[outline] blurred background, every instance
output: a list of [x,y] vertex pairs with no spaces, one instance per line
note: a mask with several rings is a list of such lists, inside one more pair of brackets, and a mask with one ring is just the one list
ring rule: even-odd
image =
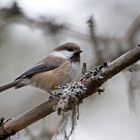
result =
[[[26,70],[30,68],[37,62],[46,56],[56,47],[67,42],[76,42],[83,50],[81,63],[86,62],[88,68],[98,65],[106,61],[111,61],[120,56],[120,55],[137,46],[140,36],[140,0],[103,0],[105,1],[97,0],[48,0],[0,0],[0,85],[10,82],[21,74]],[[105,92],[101,95],[95,94],[84,100],[84,101],[80,106],[80,118],[74,133],[71,138],[75,140],[140,140],[140,104],[139,100],[140,86],[140,64],[139,62],[112,78],[103,85]],[[31,87],[27,87],[17,90],[11,89],[0,94],[0,117],[4,117],[6,119],[12,118],[37,106],[47,100],[48,94],[38,89]],[[55,112],[53,114],[39,121],[11,137],[12,140],[44,140],[51,139],[58,127],[60,119]],[[82,74],[79,70],[79,75],[77,78]]]

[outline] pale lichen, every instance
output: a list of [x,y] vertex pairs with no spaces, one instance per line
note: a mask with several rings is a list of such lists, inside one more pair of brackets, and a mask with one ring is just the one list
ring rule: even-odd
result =
[[87,88],[80,82],[72,82],[70,83],[65,84],[67,85],[61,86],[60,85],[59,89],[52,92],[54,97],[59,99],[59,101],[56,107],[55,108],[56,111],[58,111],[58,114],[61,114],[61,111],[64,111],[67,107],[70,99],[73,103],[73,105],[78,103],[79,102],[77,97],[80,96],[86,92]]
[[[72,134],[74,130],[77,123],[76,123],[79,118],[79,103],[82,101],[79,101],[78,97],[82,95],[86,92],[87,88],[80,82],[72,82],[67,84],[63,86],[60,86],[58,90],[52,92],[54,97],[59,99],[58,103],[54,108],[57,112],[59,116],[60,114],[63,118],[64,122],[61,124],[60,129],[61,129],[60,132],[63,136],[64,138],[64,140],[68,140],[69,138]],[[71,112],[69,116],[66,115],[69,103],[70,103],[71,108]],[[70,129],[67,129],[69,125]],[[70,124],[67,122],[70,121]],[[69,102],[70,101],[72,102]],[[69,118],[71,119],[68,119]]]
[[90,78],[97,81],[97,82],[101,79],[103,78],[102,74],[106,69],[107,65],[108,67],[108,62],[104,62],[104,63],[98,66],[93,67],[91,70],[86,71],[84,75],[82,76],[81,81],[85,79]]
[[[79,97],[85,93],[87,89],[81,82],[71,82],[59,87],[59,89],[52,92],[53,96],[53,98],[55,98],[59,99],[58,103],[54,108],[55,112],[56,110],[59,116],[60,114],[63,118],[63,122],[59,128],[60,128],[60,131],[59,131],[63,136],[64,140],[68,140],[71,135],[72,134],[74,130],[76,125],[77,119],[79,119],[79,103],[81,102],[78,97]],[[99,66],[94,67],[92,70],[87,71],[86,68],[86,64],[84,64],[84,69],[81,71],[85,74],[84,75],[81,80],[81,81],[86,78],[90,78],[97,81],[97,82],[104,77],[102,77],[102,74],[105,70],[108,64],[106,61],[105,63]],[[68,116],[67,117],[66,113],[68,109],[70,109],[72,110],[70,115]],[[67,128],[68,124],[68,120],[70,120],[70,129],[69,132]],[[100,93],[104,91],[103,89],[99,89],[98,92]],[[72,119],[67,119],[70,118]]]

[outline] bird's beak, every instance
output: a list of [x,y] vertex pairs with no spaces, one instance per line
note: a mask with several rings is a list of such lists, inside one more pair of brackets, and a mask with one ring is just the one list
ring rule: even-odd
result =
[[83,52],[84,51],[80,50],[78,50],[74,53],[79,54]]

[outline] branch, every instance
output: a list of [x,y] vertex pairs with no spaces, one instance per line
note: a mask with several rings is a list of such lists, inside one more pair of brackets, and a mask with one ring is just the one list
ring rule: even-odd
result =
[[102,61],[103,62],[104,59],[103,58],[102,52],[99,44],[99,41],[96,35],[95,34],[95,21],[92,15],[89,20],[87,22],[89,29],[90,37],[92,45],[93,43],[93,48],[95,52],[96,56],[96,57],[95,65],[99,65]]
[[129,28],[126,34],[126,39],[130,42],[131,40],[132,42],[135,36],[135,34],[137,34],[140,30],[140,16],[136,17],[136,18],[133,22],[131,26]]
[[[1,139],[5,139],[10,136],[23,129],[30,125],[46,116],[47,116],[53,112],[55,112],[54,111],[53,107],[57,105],[58,101],[58,99],[54,99],[50,101],[47,101],[43,103],[37,107],[16,117],[12,119],[5,123],[4,123],[2,131],[0,131],[0,137]],[[109,64],[106,70],[102,75],[103,75],[103,78],[98,81],[91,79],[92,78],[85,79],[82,81],[82,85],[83,83],[87,89],[86,93],[81,95],[78,97],[80,101],[85,98],[95,93],[100,86],[109,79],[117,74],[123,70],[127,67],[140,60],[140,47],[137,47],[133,49],[124,54]],[[72,103],[72,101],[70,101],[68,107],[70,110]]]

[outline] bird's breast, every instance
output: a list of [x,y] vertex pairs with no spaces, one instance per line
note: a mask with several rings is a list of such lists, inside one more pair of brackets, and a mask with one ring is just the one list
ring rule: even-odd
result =
[[70,62],[69,61],[65,63],[59,67],[53,70],[40,73],[37,74],[32,77],[31,80],[32,85],[36,87],[44,90],[48,92],[49,92],[54,89],[56,89],[56,87],[60,86],[72,81],[75,77],[77,73],[77,72],[79,69],[79,64],[77,61],[76,63]]

